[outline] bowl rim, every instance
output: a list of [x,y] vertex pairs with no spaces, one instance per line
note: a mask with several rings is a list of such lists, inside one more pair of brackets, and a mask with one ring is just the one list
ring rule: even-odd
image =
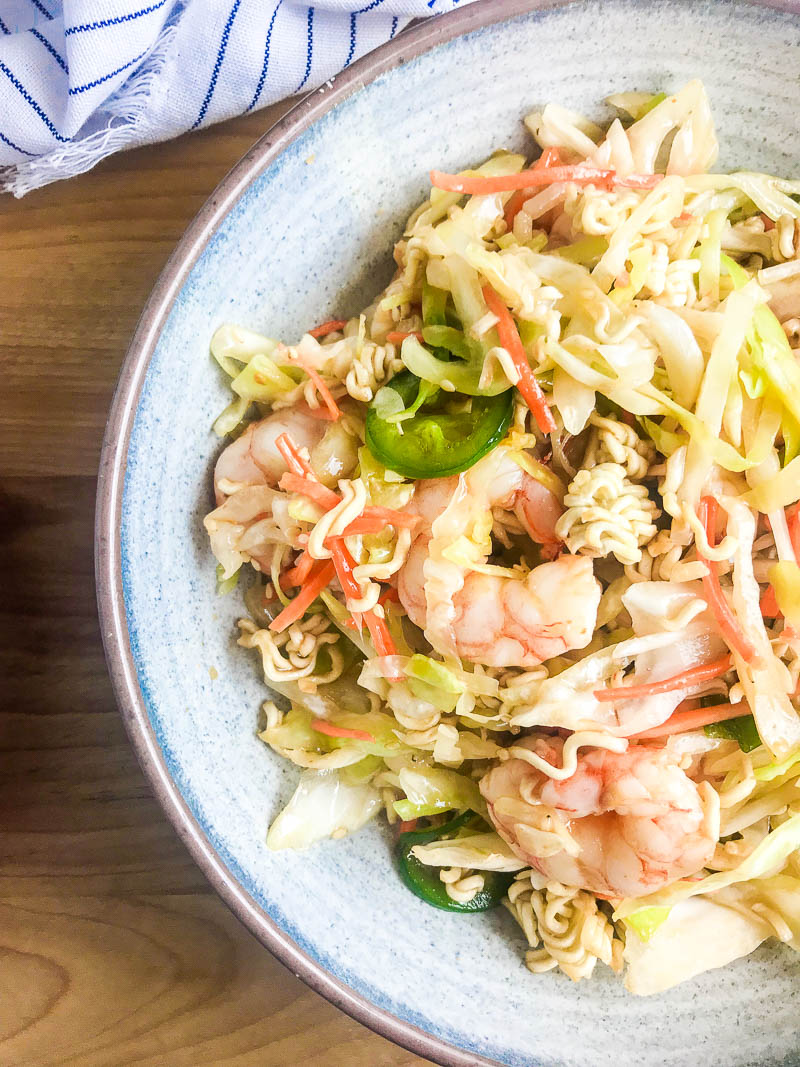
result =
[[[298,101],[276,124],[266,131],[224,177],[186,229],[161,272],[145,304],[118,376],[102,444],[98,476],[95,521],[95,572],[99,618],[107,666],[125,728],[139,762],[162,809],[212,887],[239,920],[293,974],[340,1009],[370,1029],[410,1051],[446,1067],[473,1067],[498,1064],[423,1030],[380,1007],[331,974],[296,943],[243,887],[222,861],[172,779],[148,715],[138,678],[127,625],[122,580],[120,530],[125,478],[131,434],[145,377],[160,335],[184,283],[217,230],[247,187],[316,121],[383,74],[452,39],[528,13],[571,6],[576,0],[487,0],[425,20],[364,56],[342,73]],[[800,16],[800,0],[736,0],[743,7],[765,8]]]

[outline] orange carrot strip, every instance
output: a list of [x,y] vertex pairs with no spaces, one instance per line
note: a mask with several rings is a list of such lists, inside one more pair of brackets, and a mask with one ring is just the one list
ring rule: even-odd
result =
[[512,232],[515,218],[530,195],[529,189],[519,189],[514,192],[505,205],[504,219],[507,232]]
[[517,388],[527,402],[542,433],[549,433],[555,431],[556,425],[544,395],[531,369],[515,323],[505,303],[491,286],[485,285],[482,292],[489,309],[498,319],[497,329],[501,345],[507,350],[520,376]]
[[[353,574],[355,561],[341,538],[331,538],[329,542],[336,573],[347,599],[361,597],[361,590]],[[361,613],[367,626],[377,653],[381,657],[396,655],[396,650],[385,621],[372,610]],[[398,674],[393,673],[386,677],[400,678]]]
[[282,585],[285,580],[289,586],[300,586],[306,580],[316,561],[305,549],[296,561],[294,566],[286,571],[283,576]]
[[386,336],[386,341],[393,344],[400,344],[408,337],[414,337],[421,342],[423,341],[423,336],[421,332],[417,331],[406,332],[402,331],[390,331]]
[[277,633],[286,629],[293,623],[302,617],[319,594],[330,582],[334,576],[335,570],[332,561],[319,561],[321,565],[313,571],[299,593],[279,614],[269,625],[270,630]]
[[[392,639],[385,620],[376,615],[374,611],[364,612],[364,619],[368,628],[378,656],[387,657],[396,655],[396,648]],[[386,676],[396,679],[402,676],[395,673]]]
[[394,587],[390,586],[380,595],[378,602],[379,604],[383,605],[388,602],[393,602],[400,603],[399,591]]
[[306,405],[298,405],[299,409],[318,421],[337,421],[331,414],[327,407],[320,407],[312,408]]
[[376,506],[369,506],[364,508],[363,516],[371,518],[378,518],[383,520],[384,524],[389,524],[397,528],[413,528],[421,521],[419,516],[407,514],[391,508]]
[[578,184],[603,183],[635,188],[652,188],[663,179],[663,175],[631,175],[620,179],[613,170],[595,168],[579,164],[572,166],[558,166],[539,169],[533,168],[509,175],[491,177],[478,175],[472,176],[450,174],[435,170],[430,171],[430,181],[433,186],[446,191],[469,195],[485,195],[522,189],[540,187],[560,182],[573,182]]
[[718,677],[730,669],[731,657],[727,655],[711,663],[692,668],[663,680],[654,683],[607,688],[594,691],[595,699],[601,702],[638,698],[684,689]]
[[279,487],[284,490],[297,492],[308,497],[326,510],[332,510],[342,499],[332,490],[310,478],[289,472],[283,475],[279,482]]
[[335,568],[337,576],[347,599],[361,599],[361,589],[353,573],[355,561],[341,538],[329,538],[328,542],[332,558],[332,562]]
[[342,413],[335,401],[329,389],[317,371],[308,360],[300,356],[295,350],[292,361],[297,363],[306,373],[313,384],[317,392],[322,399],[330,413],[331,417],[334,421],[341,417]]
[[[521,189],[516,191],[508,201],[505,208],[504,219],[508,232],[512,231],[515,218],[530,195],[527,189]],[[560,153],[558,148],[548,147],[533,165],[531,170],[542,170],[557,165],[560,161]]]
[[544,149],[541,155],[534,163],[531,169],[536,170],[540,170],[554,167],[562,164],[561,150],[557,147],[551,146]]
[[749,707],[745,704],[722,704],[714,706],[696,708],[683,711],[679,709],[668,719],[660,725],[630,736],[628,740],[641,740],[664,737],[701,728],[714,723],[721,722],[749,714]]
[[777,601],[775,591],[772,585],[769,585],[761,598],[759,606],[763,617],[777,619],[781,613]]
[[[715,617],[720,631],[729,646],[743,659],[750,664],[756,656],[756,650],[741,628],[722,591],[718,575],[714,563],[704,559],[698,550],[698,558],[707,565],[708,573],[702,580],[705,597]],[[714,546],[715,536],[717,509],[717,501],[714,497],[706,496],[701,499],[699,514],[704,526],[709,545]]]
[[348,320],[329,320],[308,331],[311,336],[315,338],[319,338],[333,332],[342,330],[346,325]]
[[416,829],[419,819],[411,819],[413,820],[400,821],[397,826],[398,832],[403,833],[410,832]]
[[796,563],[800,566],[800,505],[799,503],[786,511],[787,525]]
[[366,731],[336,726],[322,719],[313,719],[311,725],[313,730],[331,737],[352,739],[374,743],[375,739],[373,735]]
[[284,432],[276,438],[276,445],[290,472],[299,475],[305,475],[313,479],[317,478],[312,469],[302,456],[298,447],[288,434]]

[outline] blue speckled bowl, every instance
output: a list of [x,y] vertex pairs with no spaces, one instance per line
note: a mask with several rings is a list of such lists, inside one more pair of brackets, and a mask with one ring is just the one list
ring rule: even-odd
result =
[[287,965],[332,1001],[379,1032],[444,1065],[482,1063],[656,1067],[705,1061],[720,1066],[800,1064],[798,957],[772,947],[655,999],[634,1000],[602,966],[593,980],[576,985],[557,973],[535,978],[522,965],[523,940],[505,913],[470,919],[430,909],[407,892],[392,872],[387,838],[377,824],[342,842],[328,842],[305,854],[270,853],[264,843],[268,823],[291,793],[298,773],[255,738],[256,713],[265,693],[253,658],[233,644],[237,599],[215,597],[214,565],[200,523],[210,504],[210,471],[219,446],[209,425],[227,401],[225,385],[208,355],[208,341],[218,323],[232,319],[278,337],[296,338],[309,323],[356,312],[390,276],[390,249],[409,210],[424,195],[429,167],[457,170],[502,145],[524,145],[521,115],[550,99],[599,115],[603,96],[624,89],[672,89],[699,74],[710,90],[722,144],[721,164],[796,174],[800,168],[796,123],[800,68],[800,11],[797,4],[588,0],[572,3],[492,0],[425,24],[358,63],[343,77],[311,96],[259,142],[222,184],[185,235],[147,305],[120,379],[103,450],[98,515],[99,598],[109,666],[132,740],[162,805],[212,883],[235,912]]

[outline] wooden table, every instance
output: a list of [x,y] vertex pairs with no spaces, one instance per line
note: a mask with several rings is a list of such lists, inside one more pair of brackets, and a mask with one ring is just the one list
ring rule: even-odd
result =
[[20,201],[0,197],[0,791],[0,1063],[1,1067],[148,1065],[167,1067],[212,1065],[354,1067],[426,1064],[367,1030],[307,989],[264,950],[214,895],[160,811],[129,747],[107,677],[96,615],[93,568],[95,478],[105,418],[120,365],[143,303],[176,241],[217,182],[285,107],[279,106],[167,144],[120,154],[87,174],[31,193]]

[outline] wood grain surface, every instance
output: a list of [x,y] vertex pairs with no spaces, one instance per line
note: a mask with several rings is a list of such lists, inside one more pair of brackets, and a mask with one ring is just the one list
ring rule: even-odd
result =
[[107,678],[96,615],[93,575],[93,520],[96,470],[104,424],[118,370],[144,300],[184,228],[226,171],[276,119],[281,106],[166,144],[122,154],[80,177],[33,192],[20,201],[0,197],[0,921],[0,1067],[151,1065],[174,1067],[314,1064],[318,1067],[407,1067],[426,1063],[368,1031],[307,989],[264,950],[213,894],[157,806],[129,747]]

